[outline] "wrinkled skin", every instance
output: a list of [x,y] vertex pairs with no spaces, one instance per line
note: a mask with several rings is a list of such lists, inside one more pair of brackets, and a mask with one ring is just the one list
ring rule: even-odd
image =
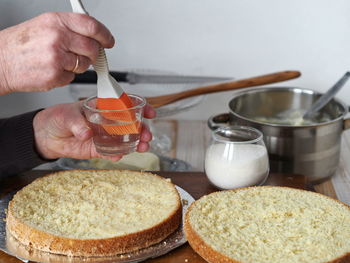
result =
[[[115,161],[119,160],[122,156],[120,155],[109,157],[99,155],[96,150],[92,140],[92,130],[90,130],[81,112],[81,102],[75,102],[77,103],[64,104],[53,106],[39,112],[34,119],[33,124],[35,136],[36,148],[40,155],[44,158],[49,159],[53,159],[61,157],[67,157],[83,159],[97,158],[101,158],[101,157]],[[153,138],[148,128],[144,125],[142,128],[141,136],[137,151],[142,152],[147,151],[149,147],[148,142]],[[151,118],[155,117],[155,112],[150,106],[146,106],[144,116],[146,118]]]
[[106,48],[110,48],[114,46],[115,41],[109,30],[102,24],[92,17],[83,14],[69,13],[52,13],[43,14],[25,22],[0,31],[0,95],[6,94],[12,92],[47,91],[57,87],[63,86],[69,83],[73,80],[75,75],[72,71],[76,65],[77,57],[79,55],[79,66],[75,72],[80,73],[86,71],[91,64],[95,62],[98,55],[99,46]]

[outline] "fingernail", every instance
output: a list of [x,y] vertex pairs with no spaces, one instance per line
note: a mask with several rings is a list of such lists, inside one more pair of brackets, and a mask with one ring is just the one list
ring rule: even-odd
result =
[[113,35],[111,35],[110,40],[112,44],[113,47],[115,43],[115,37],[114,39]]
[[83,128],[79,134],[79,136],[81,140],[85,140],[91,137],[91,129],[88,127],[84,128]]

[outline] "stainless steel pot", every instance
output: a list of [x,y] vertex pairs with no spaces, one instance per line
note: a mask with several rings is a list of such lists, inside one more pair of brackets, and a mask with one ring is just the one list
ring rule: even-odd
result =
[[259,88],[247,89],[235,94],[229,103],[230,113],[221,114],[211,117],[208,121],[208,126],[213,129],[223,125],[241,125],[254,127],[262,131],[269,154],[271,170],[273,172],[301,174],[307,176],[308,180],[313,183],[319,183],[331,177],[335,172],[339,163],[341,138],[342,130],[350,128],[350,119],[344,119],[348,112],[348,107],[343,103],[337,99],[333,99],[322,109],[320,113],[329,117],[328,121],[309,125],[297,126],[278,124],[272,124],[260,121],[261,117],[266,118],[273,117],[282,112],[292,109],[308,109],[322,94],[312,90],[290,87],[271,87],[263,88]]

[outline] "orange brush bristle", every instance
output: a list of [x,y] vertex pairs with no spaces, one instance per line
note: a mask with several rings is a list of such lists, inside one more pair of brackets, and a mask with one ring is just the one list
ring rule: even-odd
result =
[[[102,110],[115,110],[115,112],[105,112],[101,113],[103,117],[109,120],[116,121],[120,121],[120,125],[102,125],[106,132],[113,135],[135,134],[139,133],[140,127],[140,122],[136,120],[135,112],[132,110],[125,110],[134,106],[131,100],[128,95],[124,92],[119,98],[97,98],[97,101],[96,105],[97,109]],[[119,112],[118,110],[124,110]]]
[[136,121],[133,123],[124,124],[118,125],[114,125],[108,126],[110,125],[104,125],[102,126],[107,133],[111,135],[118,135],[133,134],[137,134],[140,132],[140,128],[141,124],[140,121]]

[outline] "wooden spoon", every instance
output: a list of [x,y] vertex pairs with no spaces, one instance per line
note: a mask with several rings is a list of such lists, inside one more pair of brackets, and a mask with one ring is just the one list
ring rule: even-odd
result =
[[279,72],[260,76],[239,80],[206,86],[170,94],[160,96],[148,97],[146,98],[148,103],[155,108],[157,108],[180,100],[191,97],[210,93],[226,91],[243,88],[257,86],[262,85],[279,82],[296,78],[302,74],[298,71],[282,71],[284,72]]

